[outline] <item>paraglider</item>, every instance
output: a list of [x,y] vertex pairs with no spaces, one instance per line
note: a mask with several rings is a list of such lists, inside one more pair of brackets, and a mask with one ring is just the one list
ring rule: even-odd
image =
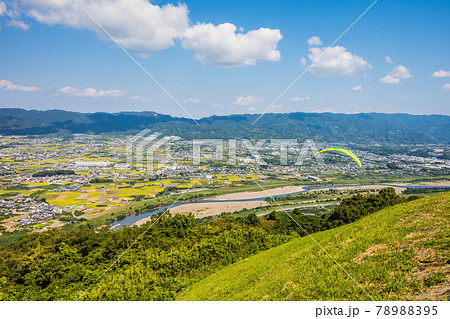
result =
[[327,148],[318,152],[311,157],[313,158],[317,155],[323,152],[333,151],[337,151],[342,152],[351,157],[356,161],[360,168],[362,167],[362,166],[361,162],[357,156],[350,151],[345,149],[339,148]]

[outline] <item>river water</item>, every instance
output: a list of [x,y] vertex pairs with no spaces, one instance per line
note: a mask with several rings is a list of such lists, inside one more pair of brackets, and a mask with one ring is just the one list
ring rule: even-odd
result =
[[[170,205],[165,206],[136,215],[137,214],[130,215],[119,221],[115,221],[109,224],[112,230],[117,230],[122,229],[127,226],[132,226],[137,222],[143,219],[158,213],[170,207],[171,208],[180,206],[185,205],[191,203],[211,203],[220,202],[224,204],[228,202],[239,202],[262,201],[268,196],[258,197],[247,199],[219,200],[207,199],[185,202],[181,202]],[[334,185],[333,188],[345,188],[357,186],[383,186],[390,187],[413,188],[450,188],[446,186],[439,186],[417,185],[401,185],[379,184],[361,184],[357,185]],[[271,196],[274,197],[285,196],[287,195],[304,193],[313,190],[331,189],[331,186],[305,186],[303,191],[293,192]]]

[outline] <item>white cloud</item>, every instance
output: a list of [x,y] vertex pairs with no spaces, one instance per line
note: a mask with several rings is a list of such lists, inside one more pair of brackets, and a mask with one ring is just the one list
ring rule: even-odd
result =
[[315,113],[335,113],[335,110],[332,108],[326,108],[324,109],[316,109],[311,112]]
[[386,75],[386,76],[380,79],[380,82],[384,84],[395,84],[395,85],[399,84],[400,80],[401,79],[395,78],[394,77],[390,75]]
[[[182,36],[189,24],[188,11],[187,6],[183,4],[176,6],[168,4],[161,7],[152,4],[146,0],[93,0],[79,2],[98,22],[104,28],[122,45],[126,48],[136,50],[162,50],[174,45],[174,40]],[[51,25],[62,25],[80,29],[88,29],[97,33],[99,37],[110,40],[96,24],[74,1],[64,0],[24,0],[19,2],[19,10],[26,15],[33,18],[39,22]]]
[[307,97],[294,97],[290,99],[290,101],[297,102],[301,102],[308,101],[310,100],[310,96],[305,96]]
[[26,31],[27,30],[29,29],[29,26],[22,21],[18,20],[14,20],[7,22],[7,24],[8,27],[13,27],[21,29]]
[[401,102],[405,102],[409,100],[407,97],[402,97],[404,98],[398,98],[398,101]]
[[432,77],[439,78],[450,77],[450,71],[438,70],[440,71],[436,71],[431,75]]
[[273,110],[280,110],[284,108],[284,105],[274,105],[270,108]]
[[7,10],[7,7],[5,3],[4,2],[0,2],[0,16],[4,14]]
[[60,88],[57,93],[56,95],[66,95],[82,97],[91,97],[95,98],[102,97],[109,97],[116,98],[121,96],[125,94],[126,93],[119,90],[101,90],[97,91],[96,89],[92,88],[88,88],[82,91],[76,88],[68,86],[69,87]]
[[443,85],[443,90],[450,91],[450,83],[448,83],[446,84]]
[[[223,67],[237,67],[247,65],[255,65],[257,60],[280,61],[280,52],[276,49],[278,42],[283,38],[279,29],[262,28],[244,33],[242,27],[238,31],[235,25],[228,23],[216,25],[205,23],[192,24],[188,16],[189,12],[187,5],[183,4],[158,6],[146,0],[80,0],[80,4],[96,19],[101,26],[111,34],[124,48],[136,51],[158,51],[174,46],[176,40],[180,40],[184,49],[196,51],[194,58],[205,65]],[[111,41],[104,32],[74,1],[66,0],[17,0],[17,12],[32,18],[41,23],[52,25],[61,25],[81,29],[88,29],[94,31],[100,38]]]
[[346,48],[339,46],[331,47],[322,57],[322,55],[327,48],[310,48],[310,54],[308,54],[308,58],[315,63],[311,68],[311,74],[319,76],[326,76],[336,74],[344,76],[355,76],[359,71],[363,71],[367,69],[372,69],[372,66],[362,58],[352,53],[348,52]]
[[306,61],[305,57],[302,57],[300,60],[300,64],[303,66],[305,66],[307,61]]
[[358,92],[363,91],[363,89],[362,85],[358,85],[358,86],[352,88],[352,89],[354,92]]
[[134,95],[136,96],[132,96],[131,99],[134,100],[145,101],[149,101],[149,99],[145,97],[142,97],[138,95]]
[[390,64],[394,64],[393,63],[390,57],[388,56],[386,56],[385,59],[386,62]]
[[26,92],[34,92],[41,91],[41,89],[37,87],[33,86],[31,87],[27,87],[15,84],[10,81],[6,80],[0,80],[0,88],[7,90],[12,90]]
[[146,53],[141,52],[137,52],[136,55],[137,56],[141,58],[149,58],[149,55]]
[[249,96],[245,97],[243,96],[239,96],[234,102],[235,105],[243,106],[248,105],[255,104],[261,101],[262,101],[262,99],[258,97],[254,96]]
[[400,79],[408,79],[413,77],[413,76],[409,70],[405,67],[401,65],[399,65],[394,67],[390,73],[384,77],[380,79],[380,82],[384,84],[393,84],[397,85],[400,83]]
[[216,107],[223,107],[223,104],[218,103],[214,103],[214,102],[210,104],[211,106]]
[[249,111],[253,112],[257,110],[256,109],[255,107],[249,107],[248,110]]
[[405,67],[401,65],[397,65],[399,66],[394,67],[392,71],[388,74],[398,79],[408,79],[413,77],[413,76],[409,70]]
[[320,38],[316,36],[314,36],[310,38],[307,41],[307,43],[311,46],[318,46],[322,45],[322,42]]
[[200,100],[196,98],[192,97],[191,97],[187,99],[182,100],[184,101],[182,102],[189,103],[200,103]]
[[278,42],[283,38],[279,29],[273,29],[261,28],[257,30],[253,30],[246,33],[236,33],[236,26],[232,24],[228,23],[217,25],[201,23],[194,26],[186,30],[185,37],[182,41],[182,45],[184,49],[196,51],[194,58],[198,61],[208,66],[215,66],[227,68],[244,66],[249,65],[256,65],[256,60],[265,60],[275,62],[281,59],[280,51],[276,50]]

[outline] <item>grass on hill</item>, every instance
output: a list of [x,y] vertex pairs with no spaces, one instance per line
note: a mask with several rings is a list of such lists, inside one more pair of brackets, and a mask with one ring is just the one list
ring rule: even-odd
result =
[[437,300],[447,299],[450,287],[450,192],[386,208],[348,225],[311,235],[361,286],[361,288],[347,275],[308,237],[303,237],[255,255],[226,267],[183,291],[178,297],[179,300],[370,300],[368,294],[376,300],[412,300],[416,299]]

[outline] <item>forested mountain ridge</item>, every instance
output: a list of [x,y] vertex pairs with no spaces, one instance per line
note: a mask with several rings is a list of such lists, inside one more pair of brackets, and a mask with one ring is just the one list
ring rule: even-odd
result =
[[301,140],[308,138],[331,142],[348,142],[401,143],[407,144],[422,143],[450,143],[450,116],[442,115],[421,115],[399,114],[369,113],[352,114],[320,113],[307,113],[265,114],[255,125],[251,124],[257,119],[258,115],[250,114],[205,117],[198,120],[198,126],[190,118],[179,118],[152,112],[88,113],[81,113],[58,110],[43,111],[3,108],[0,112],[0,135],[36,135],[58,133],[119,133],[126,132],[133,133],[146,128],[169,135],[175,135],[185,138],[296,138]]

